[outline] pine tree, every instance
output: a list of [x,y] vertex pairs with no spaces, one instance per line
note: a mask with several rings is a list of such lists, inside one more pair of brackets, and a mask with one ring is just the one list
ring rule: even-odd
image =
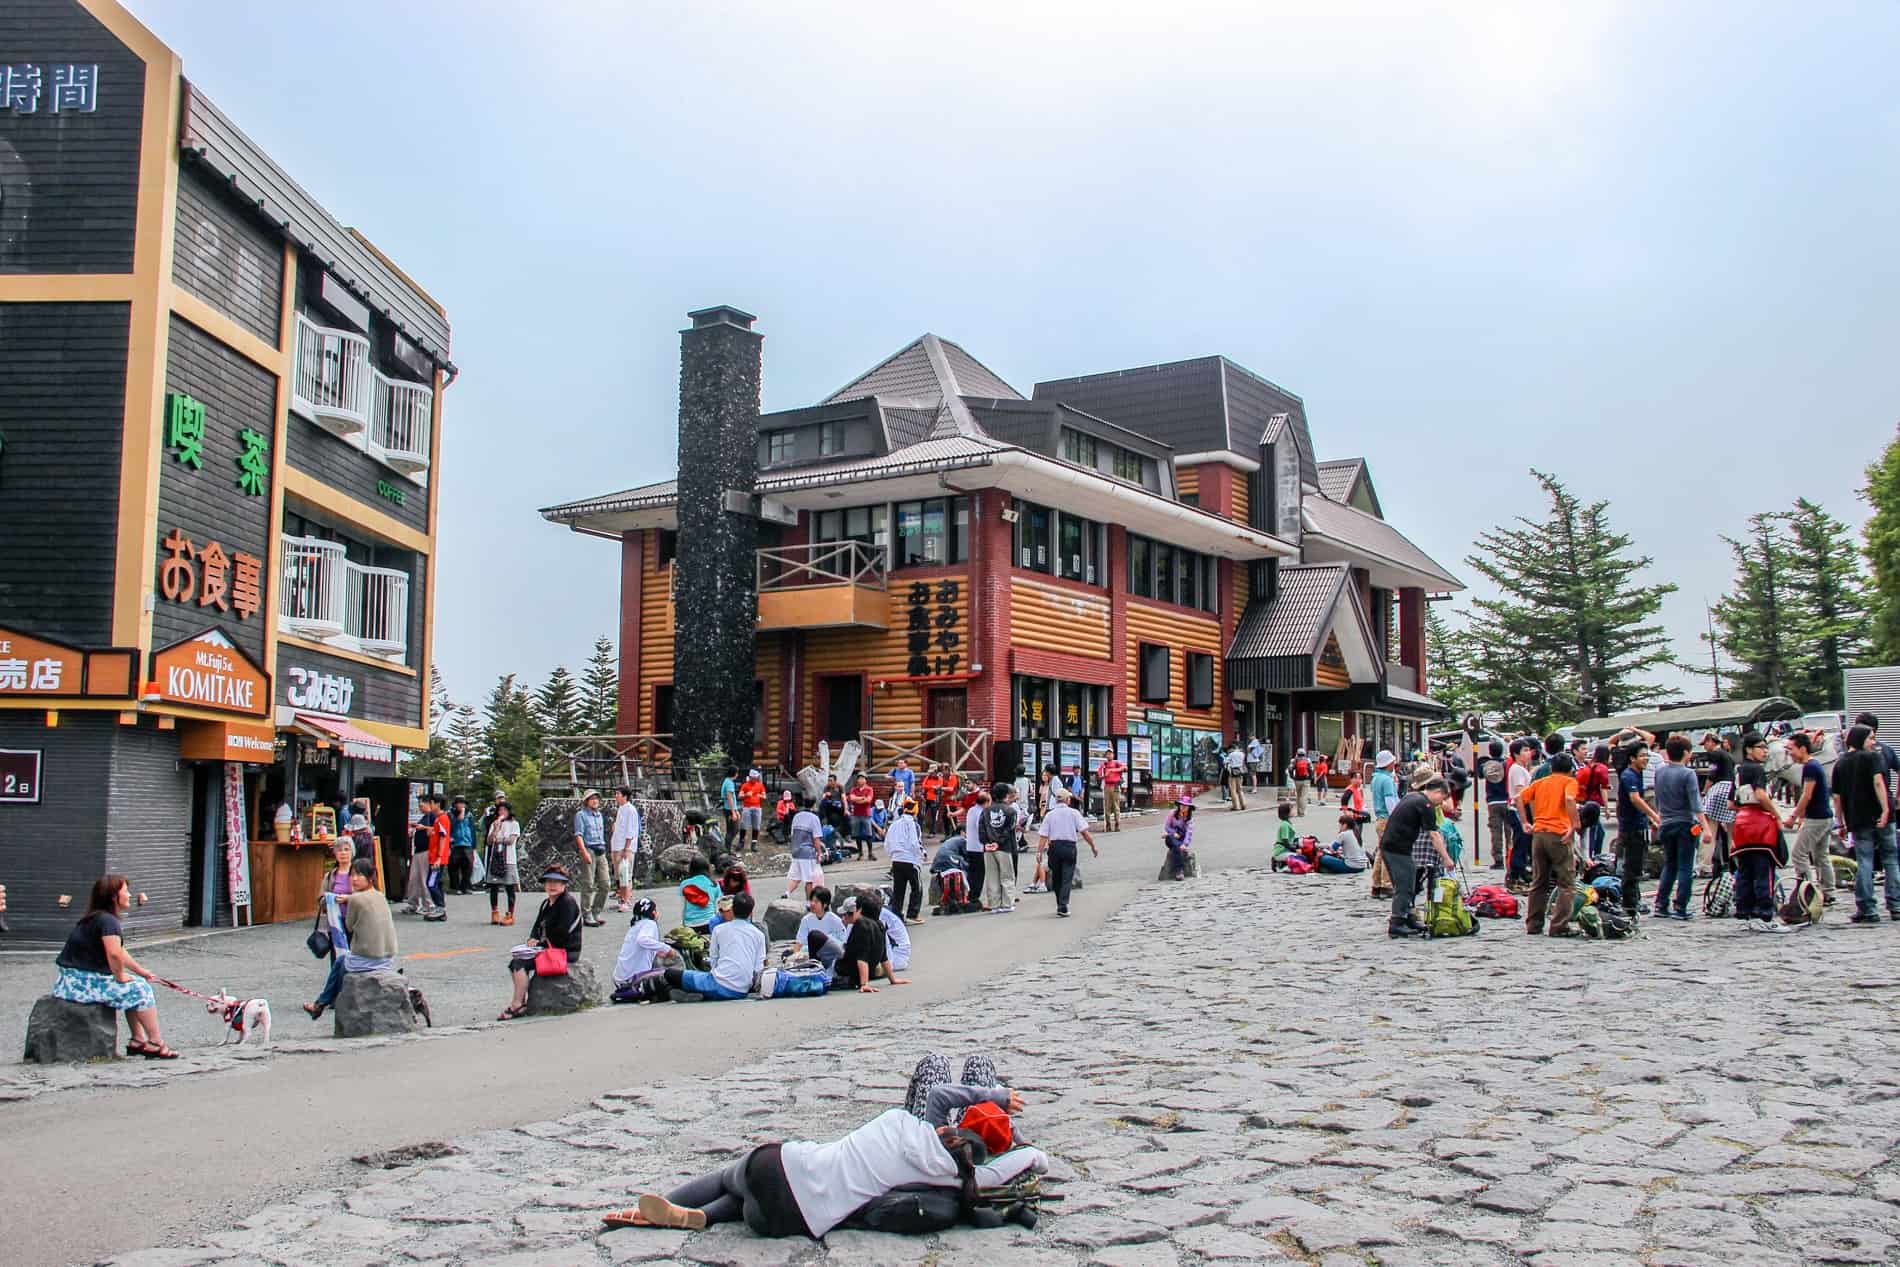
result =
[[1425,628],[1427,683],[1431,697],[1443,704],[1458,718],[1483,707],[1471,678],[1469,640],[1461,630],[1454,630],[1435,605],[1426,605]]
[[619,674],[615,644],[608,637],[600,636],[595,642],[591,656],[581,679],[584,722],[587,733],[605,735],[620,733],[618,713],[619,701]]
[[1729,589],[1713,606],[1720,648],[1735,666],[1727,686],[1730,698],[1750,699],[1789,694],[1792,682],[1805,674],[1808,662],[1789,589],[1789,544],[1781,513],[1758,513],[1749,518],[1749,536],[1745,541],[1723,536],[1735,559],[1736,573]]
[[1859,493],[1874,510],[1863,531],[1865,554],[1872,579],[1867,603],[1873,617],[1870,645],[1866,654],[1866,663],[1887,665],[1900,664],[1900,427],[1896,427],[1896,436],[1866,471],[1867,483]]
[[1531,470],[1551,502],[1542,522],[1523,518],[1480,535],[1477,551],[1465,561],[1499,588],[1500,597],[1474,599],[1471,670],[1478,699],[1509,722],[1542,731],[1551,724],[1607,714],[1670,694],[1664,687],[1640,679],[1646,670],[1673,662],[1662,627],[1654,618],[1674,584],[1640,584],[1638,575],[1652,564],[1649,556],[1630,556],[1631,538],[1610,528],[1607,501],[1584,504],[1553,476]]
[[584,719],[584,697],[570,672],[563,666],[556,668],[535,696],[535,712],[543,733],[556,736],[571,736],[581,733],[586,723]]
[[481,735],[481,753],[474,779],[482,787],[494,787],[514,776],[524,759],[538,756],[542,731],[536,715],[534,696],[518,684],[515,674],[506,674],[499,679],[484,709],[485,722]]
[[1787,517],[1786,592],[1796,614],[1793,624],[1799,635],[1802,654],[1792,657],[1787,693],[1804,707],[1839,710],[1844,704],[1844,669],[1858,663],[1867,652],[1868,612],[1861,561],[1849,526],[1806,498],[1799,498]]
[[451,698],[438,666],[432,661],[429,674],[430,730],[432,735],[441,733],[456,705]]
[[481,723],[472,707],[464,705],[457,707],[447,729],[448,752],[461,777],[456,786],[479,792],[493,789],[480,789],[475,786],[475,776],[483,755],[483,732]]

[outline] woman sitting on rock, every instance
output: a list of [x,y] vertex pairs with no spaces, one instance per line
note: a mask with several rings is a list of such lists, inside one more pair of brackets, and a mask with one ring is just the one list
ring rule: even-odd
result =
[[529,984],[536,972],[536,962],[540,954],[549,950],[562,950],[570,963],[579,958],[582,950],[582,913],[578,902],[568,891],[570,880],[567,871],[559,865],[549,865],[541,876],[545,897],[536,916],[528,943],[517,949],[534,953],[520,953],[511,958],[509,968],[513,982],[513,993],[510,1004],[498,1015],[497,1020],[513,1020],[525,1012]]
[[325,915],[332,929],[333,951],[332,962],[324,988],[312,1003],[304,1005],[304,1010],[315,1021],[335,1002],[346,973],[367,973],[391,970],[398,950],[393,916],[382,893],[374,888],[376,864],[373,858],[359,858],[344,872],[352,891],[346,913],[338,913],[336,895],[324,893]]
[[1169,874],[1174,881],[1185,880],[1189,864],[1194,830],[1193,821],[1194,804],[1191,798],[1182,795],[1176,802],[1163,827],[1163,841],[1168,853]]
[[946,1124],[968,1106],[985,1102],[1011,1113],[1022,1110],[1022,1096],[1006,1087],[944,1086],[931,1090],[925,1121],[900,1108],[889,1109],[843,1137],[828,1143],[797,1141],[762,1145],[724,1167],[679,1186],[668,1195],[642,1194],[636,1209],[610,1213],[603,1220],[610,1227],[703,1228],[711,1224],[743,1220],[756,1235],[823,1237],[899,1187],[926,1185],[956,1192],[958,1221],[994,1228],[1003,1218],[978,1203],[979,1188],[1003,1186],[1027,1171],[1044,1172],[1049,1161],[1038,1148],[1015,1148],[992,1162],[986,1145],[976,1133]]
[[121,920],[130,908],[131,896],[126,876],[109,872],[93,885],[86,913],[75,926],[56,961],[59,972],[51,997],[82,1004],[104,1004],[125,1013],[130,1034],[126,1052],[154,1059],[177,1059],[178,1053],[164,1044],[160,1032],[151,982],[156,976],[138,964],[124,947]]

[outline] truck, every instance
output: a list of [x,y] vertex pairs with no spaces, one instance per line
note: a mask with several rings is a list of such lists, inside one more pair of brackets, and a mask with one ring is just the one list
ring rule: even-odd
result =
[[1844,710],[1850,720],[1857,713],[1870,712],[1879,719],[1879,735],[1889,744],[1900,742],[1900,665],[1848,668],[1844,673]]

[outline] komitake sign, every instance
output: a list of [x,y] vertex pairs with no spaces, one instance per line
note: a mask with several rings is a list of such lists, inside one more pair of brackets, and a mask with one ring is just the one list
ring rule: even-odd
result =
[[216,711],[262,716],[268,713],[271,698],[268,678],[219,630],[213,628],[154,653],[152,673],[145,689],[145,699],[198,707]]

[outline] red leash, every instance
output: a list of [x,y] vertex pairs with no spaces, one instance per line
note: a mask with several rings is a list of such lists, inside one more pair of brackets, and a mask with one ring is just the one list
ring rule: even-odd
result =
[[153,979],[161,984],[178,992],[208,1002],[216,1002],[222,1004],[222,1000],[187,988],[171,980],[155,975]]

